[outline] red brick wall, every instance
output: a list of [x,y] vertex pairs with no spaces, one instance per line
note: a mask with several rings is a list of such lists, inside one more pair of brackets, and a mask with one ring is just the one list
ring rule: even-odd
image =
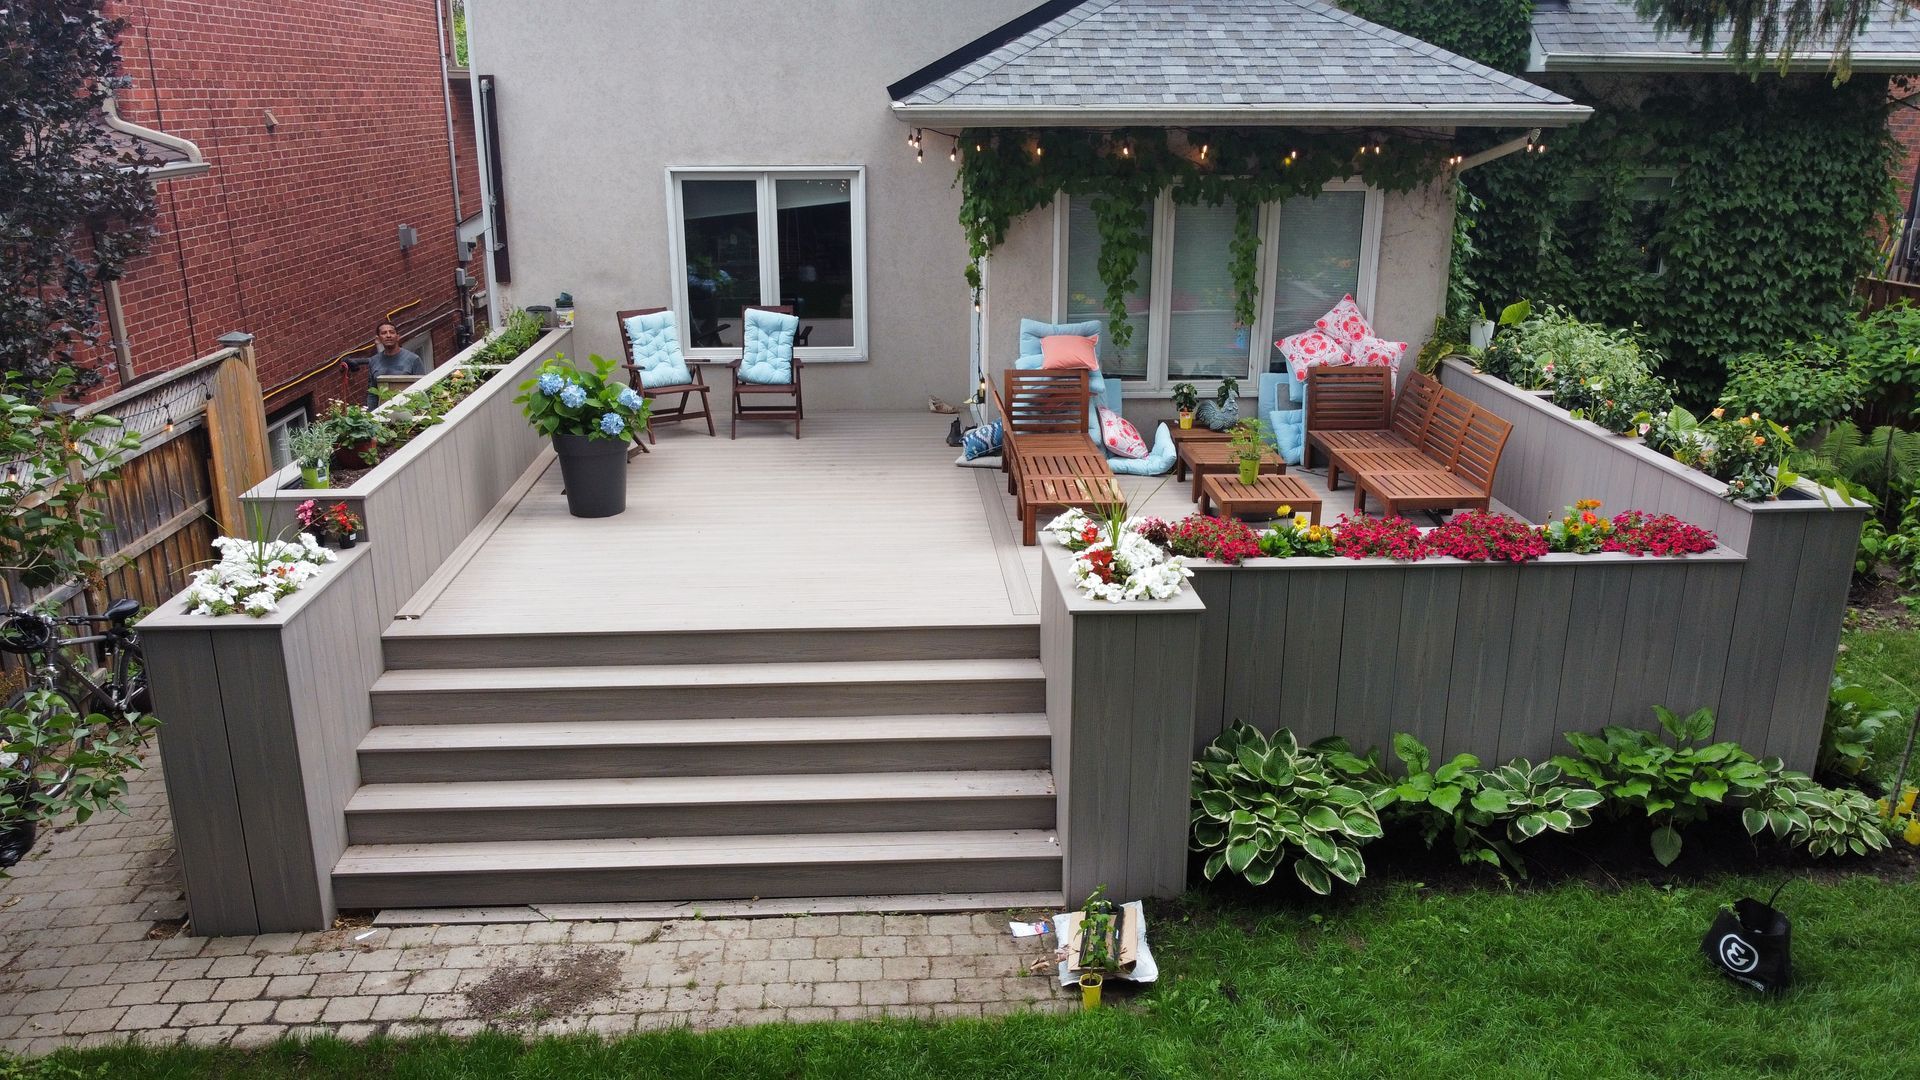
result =
[[[252,332],[270,408],[317,391],[316,400],[359,392],[329,360],[370,344],[376,322],[396,307],[403,334],[439,315],[434,331],[436,360],[453,354],[455,231],[435,0],[109,0],[108,11],[130,21],[121,39],[124,71],[133,85],[119,94],[123,117],[196,142],[213,168],[209,174],[159,184],[158,238],[121,283],[136,377],[175,367],[216,348],[219,335],[237,329]],[[395,235],[403,222],[417,229],[418,244],[403,253]],[[477,179],[462,191],[470,215],[479,205]],[[471,120],[461,155],[471,154]],[[102,393],[119,388],[110,374]]]

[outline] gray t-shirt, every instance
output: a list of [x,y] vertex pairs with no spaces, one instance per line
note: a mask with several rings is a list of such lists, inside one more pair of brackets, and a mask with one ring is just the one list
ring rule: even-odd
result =
[[424,363],[418,354],[404,348],[400,348],[392,354],[377,350],[369,360],[373,376],[398,375],[412,375],[419,376],[427,374]]

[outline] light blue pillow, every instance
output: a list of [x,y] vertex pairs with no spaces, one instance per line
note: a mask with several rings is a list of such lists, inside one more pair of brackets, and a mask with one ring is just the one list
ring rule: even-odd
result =
[[800,320],[794,315],[749,308],[744,317],[744,344],[740,375],[744,381],[760,384],[775,385],[791,384],[793,380],[793,347]]
[[[1042,352],[1040,341],[1043,337],[1059,335],[1088,336],[1102,333],[1102,324],[1097,320],[1060,324],[1043,323],[1037,320],[1023,318],[1020,323],[1018,355],[1022,357],[1039,357]],[[1037,363],[1029,366],[1039,367]]]
[[1125,475],[1154,476],[1164,475],[1174,467],[1177,451],[1166,423],[1160,423],[1157,428],[1152,448],[1146,457],[1138,459],[1110,458],[1108,463],[1113,473]]
[[1303,409],[1275,410],[1267,414],[1273,442],[1285,461],[1290,464],[1300,464],[1305,443],[1305,413]]
[[625,320],[624,327],[631,348],[634,364],[640,369],[640,384],[645,388],[684,385],[692,382],[692,376],[680,347],[674,313],[669,310],[646,315],[633,316]]

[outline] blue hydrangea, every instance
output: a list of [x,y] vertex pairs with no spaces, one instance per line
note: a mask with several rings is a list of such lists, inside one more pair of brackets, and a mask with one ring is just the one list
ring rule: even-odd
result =
[[643,401],[642,396],[629,387],[622,390],[617,400],[620,405],[628,409],[637,410],[642,407]]
[[599,422],[600,431],[608,435],[620,435],[625,429],[625,422],[617,413],[610,412],[603,414]]
[[560,402],[567,408],[578,408],[584,404],[587,398],[587,392],[582,386],[570,383],[559,391]]
[[566,384],[566,380],[561,375],[551,372],[540,374],[538,381],[538,388],[541,394],[551,397],[559,393]]

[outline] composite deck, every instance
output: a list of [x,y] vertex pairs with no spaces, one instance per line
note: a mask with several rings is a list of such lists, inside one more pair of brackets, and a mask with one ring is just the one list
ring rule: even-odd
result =
[[[567,515],[558,469],[549,462],[533,484],[517,489],[407,607],[388,638],[464,634],[634,633],[1038,624],[1039,549],[1020,546],[1014,503],[999,471],[954,467],[957,451],[943,443],[948,416],[905,413],[831,413],[808,419],[805,438],[795,441],[788,430],[757,426],[731,441],[682,424],[662,429],[659,444],[629,467],[629,509],[618,517],[588,521]],[[1166,477],[1120,477],[1135,511],[1175,519],[1193,511],[1189,484]],[[1292,471],[1325,499],[1325,521],[1352,510],[1352,488],[1326,493],[1323,471]]]

